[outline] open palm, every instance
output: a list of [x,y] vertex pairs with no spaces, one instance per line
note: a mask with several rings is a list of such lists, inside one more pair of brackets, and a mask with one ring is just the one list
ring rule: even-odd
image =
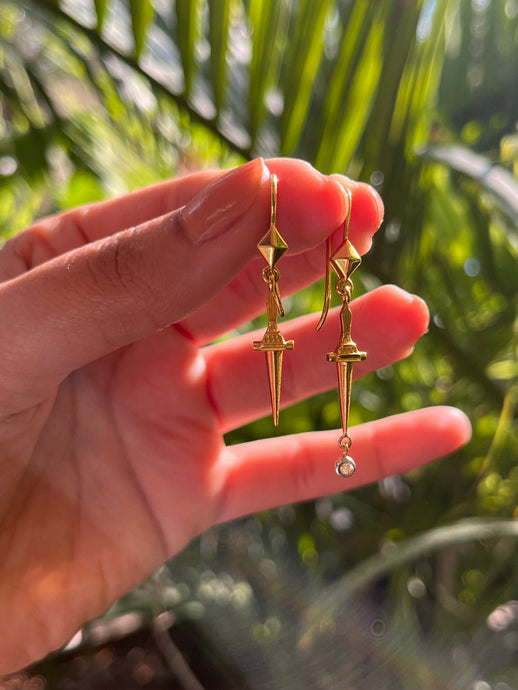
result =
[[[218,171],[198,173],[43,221],[8,243],[0,255],[0,313],[3,325],[0,347],[0,548],[4,557],[0,577],[0,673],[11,671],[63,644],[83,622],[99,614],[207,527],[249,512],[348,488],[399,472],[453,450],[469,436],[469,425],[458,411],[446,408],[423,410],[355,428],[353,435],[358,472],[346,483],[334,474],[337,433],[319,432],[225,447],[222,434],[269,412],[264,358],[251,350],[252,335],[209,343],[264,310],[265,292],[255,246],[269,224],[269,171],[279,176],[278,227],[291,248],[280,266],[284,296],[319,279],[324,267],[323,242],[342,223],[348,211],[344,185],[352,192],[351,240],[364,253],[381,220],[381,205],[372,189],[341,178],[326,178],[298,160],[253,161],[226,175]],[[370,358],[356,368],[358,375],[406,356],[428,323],[423,303],[394,287],[382,287],[353,303],[355,337]],[[333,370],[322,355],[334,347],[338,329],[336,312],[322,335],[316,335],[314,315],[283,324],[285,335],[296,340],[296,350],[285,357],[283,404],[288,404],[335,386]]]

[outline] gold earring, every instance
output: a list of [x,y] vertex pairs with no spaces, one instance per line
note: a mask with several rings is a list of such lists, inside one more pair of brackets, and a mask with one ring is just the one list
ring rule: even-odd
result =
[[278,284],[280,273],[276,265],[279,260],[289,247],[280,234],[276,226],[277,200],[277,187],[278,179],[276,175],[271,174],[271,218],[269,230],[257,245],[259,251],[268,264],[263,270],[263,280],[267,283],[269,290],[266,304],[268,320],[267,328],[261,341],[253,342],[253,350],[265,352],[268,375],[273,419],[275,425],[278,425],[279,417],[282,368],[283,352],[294,348],[294,340],[286,341],[279,330],[277,320],[278,316],[284,316],[284,311],[281,300]]
[[353,367],[353,363],[366,359],[366,353],[359,350],[351,337],[351,326],[352,314],[349,306],[353,289],[351,276],[361,263],[361,257],[348,239],[351,214],[351,191],[347,190],[349,209],[347,219],[344,225],[344,234],[343,241],[336,251],[332,252],[332,242],[329,236],[327,243],[325,294],[324,304],[321,317],[317,327],[317,331],[321,329],[326,319],[330,305],[331,293],[331,268],[335,271],[338,277],[335,288],[342,300],[342,305],[340,313],[340,337],[335,351],[327,354],[327,361],[336,363],[340,398],[342,423],[342,434],[338,442],[342,455],[336,463],[335,467],[337,474],[343,477],[350,477],[355,472],[356,466],[355,461],[348,455],[352,442],[348,429]]

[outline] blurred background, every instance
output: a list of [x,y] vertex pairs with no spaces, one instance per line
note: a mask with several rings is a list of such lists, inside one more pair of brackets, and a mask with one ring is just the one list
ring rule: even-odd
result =
[[[431,310],[431,327],[408,360],[369,375],[354,385],[351,419],[353,424],[428,405],[452,404],[466,411],[475,427],[472,442],[454,456],[374,486],[256,515],[209,531],[96,622],[86,625],[63,651],[0,684],[6,689],[184,688],[188,690],[332,690],[506,690],[518,688],[518,437],[516,432],[518,240],[518,0],[49,0],[0,0],[0,229],[4,239],[43,215],[104,198],[203,167],[230,167],[255,156],[301,156],[325,173],[341,172],[374,185],[385,201],[386,220],[355,281],[355,295],[390,281],[424,297]],[[279,434],[340,427],[339,406],[335,390],[282,412]],[[286,300],[289,316],[321,309],[322,284]],[[273,426],[268,418],[229,434],[228,444],[269,436]]]

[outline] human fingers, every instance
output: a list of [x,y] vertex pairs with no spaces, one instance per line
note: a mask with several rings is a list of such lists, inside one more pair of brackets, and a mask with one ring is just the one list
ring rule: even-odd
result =
[[[428,323],[428,309],[422,300],[394,286],[383,286],[351,302],[355,339],[361,349],[367,351],[367,359],[353,366],[355,378],[409,356],[417,339],[426,331]],[[253,351],[252,342],[262,337],[260,332],[245,335],[204,349],[211,397],[224,432],[231,430],[270,413],[270,399],[264,357]],[[318,319],[316,314],[306,315],[283,325],[284,336],[295,339],[295,348],[284,356],[283,365],[281,403],[284,407],[336,386],[336,367],[327,363],[325,354],[335,348],[339,330],[339,308],[329,313],[329,322],[321,332],[316,333],[315,326]]]
[[388,476],[403,473],[454,451],[467,442],[471,434],[470,423],[464,414],[455,408],[438,406],[405,413],[354,427],[351,431],[353,442],[353,453],[357,467],[355,474],[346,480],[336,475],[333,466],[339,455],[336,431],[315,432],[286,436],[227,447],[214,471],[219,474],[220,492],[218,521],[224,522],[246,514],[354,488],[377,481]]
[[[38,399],[72,370],[186,317],[236,276],[252,257],[269,217],[270,195],[270,173],[262,161],[258,160],[234,170],[208,187],[181,210],[66,253],[0,286],[0,312],[3,327],[0,333],[0,364],[10,362],[2,378],[3,389]],[[346,200],[341,187],[307,165],[293,162],[291,176],[299,181],[291,195],[285,194],[285,207],[292,206],[295,217],[300,218],[300,206],[305,206],[310,219],[319,218],[319,225],[301,222],[289,238],[296,252],[314,247],[339,224],[345,212]]]
[[[117,233],[173,211],[190,202],[196,195],[210,184],[226,174],[228,170],[207,170],[193,173],[155,184],[109,200],[89,204],[72,209],[66,212],[39,220],[27,229],[9,240],[0,253],[0,281],[11,279],[42,263],[71,250]],[[370,186],[356,183],[336,174],[335,179],[341,185],[357,188],[356,197],[364,197],[360,203],[368,212],[369,204],[364,201],[370,194],[373,198],[373,209],[376,214],[376,204],[380,204],[379,198]],[[283,178],[297,180],[297,175],[292,177],[293,168],[303,163],[292,159],[272,159],[266,162],[273,172],[282,173]],[[361,218],[357,208],[351,233],[355,234],[355,224],[364,227],[371,221],[368,217]]]
[[171,212],[188,203],[203,189],[226,174],[229,170],[208,170],[189,174],[173,179],[158,183],[112,199],[88,204],[39,220],[32,225],[9,240],[0,253],[0,281],[11,279],[55,257],[87,244],[136,226]]
[[[297,194],[297,180],[289,173],[293,163],[290,159],[274,159],[267,162],[270,170],[279,176],[277,225],[282,235],[288,240],[289,248],[279,265],[281,275],[280,288],[284,297],[306,287],[322,277],[325,267],[325,249],[322,245],[301,253],[291,239],[306,224],[317,226],[322,222],[317,213],[312,216],[304,205],[295,210],[287,201]],[[197,344],[203,345],[260,314],[265,308],[265,288],[261,273],[264,263],[256,251],[256,260],[251,263],[203,308],[194,313],[182,322],[182,327]],[[349,191],[351,200],[349,237],[359,253],[364,254],[370,248],[373,236],[383,220],[383,205],[380,198],[373,188],[366,184],[356,182],[340,175],[332,175],[333,179],[345,190]]]

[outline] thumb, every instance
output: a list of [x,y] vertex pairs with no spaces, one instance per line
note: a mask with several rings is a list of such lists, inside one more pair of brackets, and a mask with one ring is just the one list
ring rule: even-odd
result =
[[[16,407],[40,401],[72,371],[123,346],[145,337],[168,325],[179,321],[198,308],[232,280],[256,253],[256,244],[265,231],[269,218],[270,174],[263,161],[259,159],[235,169],[206,188],[184,208],[64,254],[0,286],[0,369],[4,401],[9,393],[9,405]],[[336,183],[298,165],[306,191],[325,178],[330,192],[324,195],[326,204],[334,198],[334,223],[344,211],[344,196]],[[333,228],[329,222],[299,241],[298,251],[319,244]],[[300,204],[300,197],[289,202]]]

